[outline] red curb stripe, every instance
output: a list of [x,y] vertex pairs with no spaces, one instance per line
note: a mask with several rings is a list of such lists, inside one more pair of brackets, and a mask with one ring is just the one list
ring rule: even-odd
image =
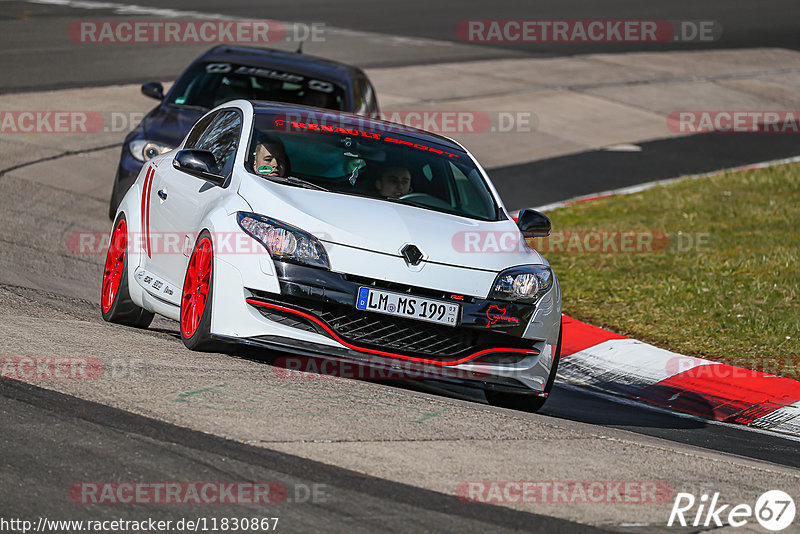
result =
[[649,403],[710,419],[747,424],[784,406],[792,404],[800,399],[800,381],[722,364],[716,365],[702,365],[680,373],[636,392],[635,397]]
[[[678,373],[680,365],[676,365],[673,376],[642,388],[624,396],[635,400],[708,419],[746,425],[750,425],[784,407],[800,402],[800,381],[709,361]],[[562,356],[568,356],[593,347],[608,340],[629,338],[579,321],[568,316],[563,316],[564,333],[562,344]],[[686,358],[678,354],[674,358]]]
[[565,315],[562,318],[563,332],[561,357],[567,356],[594,346],[606,341],[613,339],[627,339],[626,337],[582,322]]
[[755,421],[774,412],[779,409],[785,406],[781,404],[765,403],[767,404],[753,406],[730,418],[727,422],[739,424],[750,425]]

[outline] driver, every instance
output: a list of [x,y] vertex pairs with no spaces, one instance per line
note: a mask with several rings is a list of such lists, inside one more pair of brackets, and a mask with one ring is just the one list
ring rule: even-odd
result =
[[281,151],[279,146],[261,141],[258,142],[254,151],[254,158],[253,169],[256,174],[263,176],[284,176],[285,166],[282,162]]
[[411,178],[410,171],[406,168],[399,166],[393,166],[384,170],[376,181],[375,185],[381,195],[386,197],[399,198],[409,193],[411,188]]

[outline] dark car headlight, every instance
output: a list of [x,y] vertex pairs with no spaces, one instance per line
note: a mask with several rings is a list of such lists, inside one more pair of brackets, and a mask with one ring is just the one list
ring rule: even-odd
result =
[[554,277],[551,269],[543,265],[529,265],[510,268],[503,271],[496,278],[488,298],[516,302],[535,303],[553,287]]
[[174,148],[157,142],[144,139],[136,139],[138,140],[131,141],[128,146],[133,157],[139,161],[146,162],[158,155],[168,152]]
[[257,214],[245,212],[237,212],[237,221],[242,230],[263,245],[274,259],[329,269],[330,265],[325,249],[319,240],[311,234],[285,223]]

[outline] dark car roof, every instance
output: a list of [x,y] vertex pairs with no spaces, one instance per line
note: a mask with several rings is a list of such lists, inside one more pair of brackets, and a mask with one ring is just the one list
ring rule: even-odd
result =
[[360,129],[406,136],[435,143],[463,152],[465,149],[449,138],[423,130],[387,121],[367,117],[346,112],[315,108],[301,105],[279,103],[267,101],[250,101],[256,113],[284,113],[293,117],[313,117],[317,119],[322,119],[323,114],[326,121],[333,119],[341,121],[341,125]]
[[211,49],[194,61],[196,62],[227,62],[256,67],[283,68],[287,71],[309,77],[317,77],[349,87],[354,78],[364,76],[363,71],[356,67],[342,63],[301,53],[253,47],[221,45]]

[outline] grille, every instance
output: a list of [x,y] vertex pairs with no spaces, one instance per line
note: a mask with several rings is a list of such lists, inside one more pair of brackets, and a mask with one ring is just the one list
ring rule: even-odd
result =
[[343,338],[356,344],[372,346],[376,348],[415,355],[423,355],[435,357],[451,357],[474,352],[481,349],[495,347],[520,348],[531,348],[531,342],[517,337],[474,329],[443,326],[381,314],[370,313],[343,306],[326,304],[320,309],[313,311]]
[[319,332],[311,323],[296,315],[268,308],[260,307],[257,310],[266,318],[282,325],[307,331],[317,333]]
[[[256,291],[252,292],[266,300],[285,304],[307,312],[322,320],[339,336],[354,345],[399,353],[404,355],[446,359],[461,357],[484,349],[503,348],[534,349],[534,341],[507,334],[476,328],[443,326],[421,321],[362,311],[348,306],[331,302],[322,302],[285,296],[276,302],[273,296],[261,295]],[[298,329],[325,334],[324,330],[312,322],[290,313],[259,307],[259,312],[269,319]],[[505,353],[515,361],[525,356]],[[502,352],[489,357],[493,359],[503,358]]]

